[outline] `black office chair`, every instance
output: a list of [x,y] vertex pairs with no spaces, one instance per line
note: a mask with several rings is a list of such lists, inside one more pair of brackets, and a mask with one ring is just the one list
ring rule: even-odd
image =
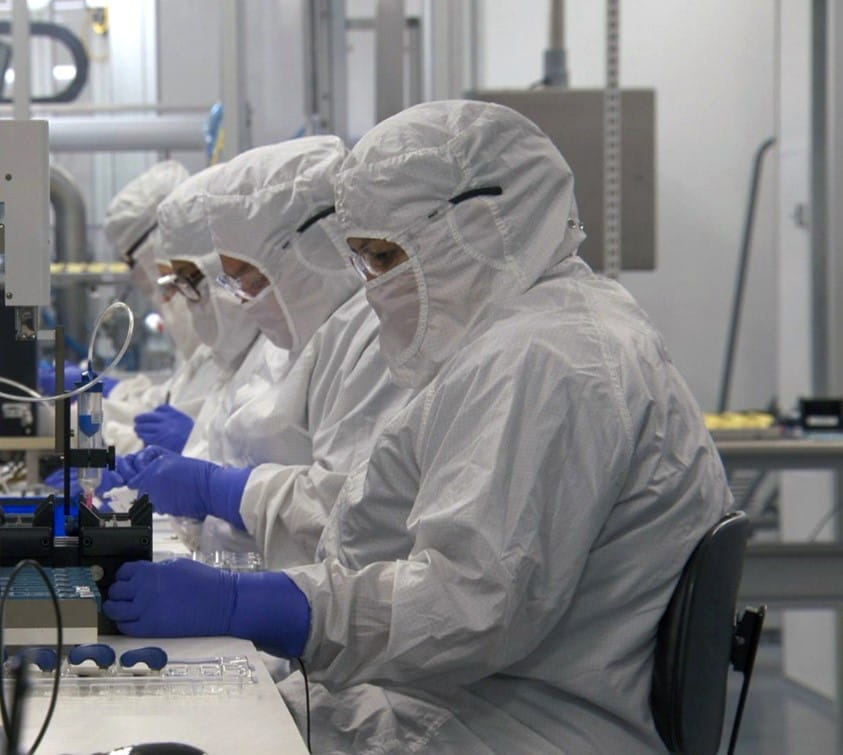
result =
[[729,664],[745,675],[729,745],[729,754],[733,751],[747,695],[765,612],[764,606],[756,610],[747,609],[739,619],[735,620],[735,606],[749,530],[749,519],[743,512],[735,512],[726,516],[706,533],[687,562],[658,630],[650,703],[657,729],[668,750],[679,755],[714,755],[719,747],[725,710],[726,678]]

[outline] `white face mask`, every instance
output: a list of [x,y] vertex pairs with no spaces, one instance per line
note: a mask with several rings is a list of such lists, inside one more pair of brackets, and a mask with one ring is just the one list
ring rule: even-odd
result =
[[168,302],[160,301],[160,312],[165,324],[165,331],[172,340],[179,355],[184,359],[188,359],[194,352],[200,341],[200,337],[193,325],[192,318],[185,299],[180,294],[175,296]]
[[150,278],[145,270],[136,263],[130,270],[130,282],[148,299],[155,301],[157,290],[155,285]]
[[213,348],[217,341],[219,330],[217,324],[217,318],[211,298],[212,294],[207,286],[202,286],[200,299],[187,305],[190,311],[195,329],[203,343]]
[[245,314],[237,301],[229,294],[216,286],[211,287],[205,277],[199,285],[200,299],[196,302],[189,302],[179,295],[187,304],[190,309],[194,326],[202,341],[212,349],[214,360],[224,368],[233,367],[257,334],[257,328],[251,319]]
[[159,307],[161,301],[156,283],[160,276],[155,259],[155,246],[149,237],[135,252],[132,257],[133,263],[130,274],[131,281],[142,293]]
[[366,297],[380,320],[379,336],[381,353],[396,381],[402,385],[412,385],[415,381],[414,372],[405,367],[416,353],[422,341],[426,319],[426,309],[422,315],[422,304],[412,260],[408,260],[366,284]]
[[261,331],[272,343],[280,348],[289,350],[293,345],[294,340],[289,325],[288,320],[270,284],[255,298],[240,305],[243,310],[257,325]]

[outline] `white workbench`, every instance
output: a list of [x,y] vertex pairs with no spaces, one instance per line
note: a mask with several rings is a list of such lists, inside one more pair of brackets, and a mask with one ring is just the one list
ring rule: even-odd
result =
[[[247,656],[255,669],[256,683],[234,687],[222,693],[200,692],[181,694],[179,690],[148,694],[87,697],[69,688],[61,692],[48,732],[37,751],[46,755],[65,753],[88,755],[132,744],[172,741],[189,744],[205,750],[210,755],[230,755],[237,752],[306,755],[307,748],[285,705],[253,645],[247,641],[224,637],[165,639],[148,639],[108,636],[100,639],[113,647],[118,655],[125,650],[153,644],[163,647],[171,659],[187,660],[219,656]],[[28,748],[36,736],[50,699],[42,692],[28,698],[24,713],[23,745]]]
[[[144,684],[138,684],[138,696],[127,695],[124,689],[115,696],[83,696],[68,683],[59,698],[49,729],[37,752],[44,755],[88,755],[132,744],[172,741],[189,744],[205,750],[210,755],[229,755],[240,751],[247,753],[284,753],[288,755],[307,755],[307,748],[262,660],[262,656],[249,641],[226,637],[159,639],[145,639],[106,635],[99,640],[112,646],[118,656],[125,650],[151,645],[163,646],[171,660],[186,660],[225,656],[246,656],[254,667],[256,683],[230,687],[216,693],[208,691],[160,690],[154,694],[140,692]],[[154,560],[191,554],[175,536],[167,518],[155,515],[153,527]],[[27,750],[37,734],[50,700],[42,688],[28,698],[24,715],[23,745]]]

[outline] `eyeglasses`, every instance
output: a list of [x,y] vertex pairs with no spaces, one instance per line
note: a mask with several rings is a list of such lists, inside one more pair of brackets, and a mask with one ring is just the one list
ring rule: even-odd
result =
[[[270,284],[270,280],[256,268],[252,268],[239,275],[229,275],[225,273],[217,274],[216,283],[233,295],[244,301],[249,301],[254,299]],[[307,219],[297,227],[296,233],[301,235],[309,228],[321,220],[335,213],[335,208],[331,206],[319,211]],[[290,240],[281,245],[281,249],[287,249],[292,245]]]
[[270,283],[269,279],[256,268],[253,268],[246,271],[241,275],[237,276],[232,276],[225,273],[218,274],[215,282],[227,291],[243,301],[250,301],[257,297]]
[[371,240],[356,250],[352,249],[350,259],[352,266],[364,281],[369,281],[383,274],[409,259],[408,255],[399,245],[383,240]]
[[172,273],[162,276],[157,280],[157,284],[161,290],[162,297],[165,301],[169,301],[178,292],[185,296],[189,301],[196,302],[201,299],[201,294],[197,287],[205,277],[203,273],[197,269],[196,271],[188,275],[183,275]]
[[[364,281],[370,281],[398,266],[409,258],[406,252],[397,244],[380,239],[373,239],[361,245],[359,249],[352,248],[350,258],[352,266]],[[467,200],[482,196],[499,196],[503,193],[501,186],[490,186],[471,189],[449,199],[448,203],[453,207]],[[440,208],[433,211],[426,216],[425,220],[431,220],[440,213]]]

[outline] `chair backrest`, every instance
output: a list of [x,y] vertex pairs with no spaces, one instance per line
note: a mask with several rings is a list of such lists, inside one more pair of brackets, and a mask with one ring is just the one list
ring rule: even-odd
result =
[[657,729],[669,752],[698,755],[714,755],[719,747],[725,710],[726,678],[730,662],[735,622],[735,607],[749,527],[748,517],[741,511],[726,516],[706,533],[687,562],[658,630],[651,696],[651,706]]

